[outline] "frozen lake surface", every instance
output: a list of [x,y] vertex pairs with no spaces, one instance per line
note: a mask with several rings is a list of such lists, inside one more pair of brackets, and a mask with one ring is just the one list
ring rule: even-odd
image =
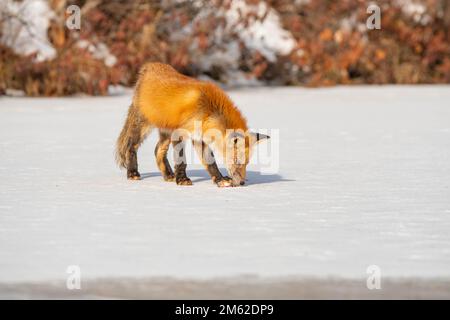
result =
[[279,172],[264,176],[257,165],[250,168],[248,185],[238,188],[220,189],[214,186],[201,166],[187,167],[194,184],[191,188],[162,181],[153,156],[156,134],[151,135],[139,152],[140,171],[144,178],[140,181],[128,181],[114,162],[114,146],[131,99],[128,95],[102,98],[0,98],[0,282],[7,283],[66,280],[68,265],[79,265],[83,278],[154,277],[173,277],[181,279],[207,279],[251,274],[262,277],[334,277],[355,279],[367,277],[366,270],[369,265],[377,265],[385,277],[450,278],[450,86],[344,87],[321,89],[287,88],[261,88],[230,91],[230,95],[248,119],[250,127],[280,129]]

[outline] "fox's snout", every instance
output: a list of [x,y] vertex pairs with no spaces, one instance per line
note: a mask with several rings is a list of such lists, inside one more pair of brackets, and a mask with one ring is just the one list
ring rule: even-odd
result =
[[238,175],[234,176],[232,176],[232,182],[234,186],[241,186],[245,185],[245,179],[242,178]]

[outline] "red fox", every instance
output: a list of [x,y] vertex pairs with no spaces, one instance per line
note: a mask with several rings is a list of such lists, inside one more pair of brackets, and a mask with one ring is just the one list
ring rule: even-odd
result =
[[[155,149],[155,156],[158,167],[165,181],[174,181],[179,185],[192,185],[191,181],[186,174],[186,161],[184,151],[185,136],[176,134],[177,130],[183,130],[189,133],[199,157],[215,184],[220,187],[244,185],[246,176],[246,167],[250,159],[252,147],[259,141],[270,138],[266,135],[248,132],[246,120],[227,95],[219,87],[212,83],[195,79],[178,73],[175,69],[168,65],[160,63],[148,63],[141,68],[136,86],[134,96],[123,128],[117,141],[116,159],[120,167],[127,168],[127,179],[140,180],[137,159],[137,150],[145,138],[153,128],[159,128],[159,140]],[[214,159],[212,146],[223,156],[230,177],[222,176]],[[174,148],[175,164],[174,173],[167,159],[167,153],[171,142]],[[219,137],[215,136],[208,140],[204,133],[210,130],[220,133]],[[202,135],[194,139],[196,127],[200,123]]]

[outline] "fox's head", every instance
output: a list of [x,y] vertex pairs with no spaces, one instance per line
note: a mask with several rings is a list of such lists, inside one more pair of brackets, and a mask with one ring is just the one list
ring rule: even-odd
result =
[[246,169],[251,157],[253,149],[260,141],[271,138],[267,135],[261,134],[259,133],[233,131],[226,135],[226,143],[225,160],[227,169],[229,174],[232,179],[232,182],[234,186],[244,185],[246,178]]

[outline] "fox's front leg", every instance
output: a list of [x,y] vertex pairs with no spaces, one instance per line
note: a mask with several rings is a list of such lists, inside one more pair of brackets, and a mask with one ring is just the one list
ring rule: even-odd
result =
[[226,176],[222,176],[222,175],[216,163],[213,152],[208,145],[203,142],[193,141],[194,147],[198,155],[207,171],[210,175],[214,183],[219,187],[232,187],[232,179]]
[[174,151],[175,171],[175,180],[178,185],[192,185],[192,181],[187,177],[186,173],[186,169],[187,163],[186,165],[185,148],[185,144],[184,142],[181,138],[180,140],[172,142],[173,147]]
[[156,160],[158,167],[162,174],[165,181],[175,181],[175,176],[169,163],[167,158],[167,154],[170,144],[170,135],[164,132],[160,132],[160,137],[158,142],[155,148],[155,154]]

